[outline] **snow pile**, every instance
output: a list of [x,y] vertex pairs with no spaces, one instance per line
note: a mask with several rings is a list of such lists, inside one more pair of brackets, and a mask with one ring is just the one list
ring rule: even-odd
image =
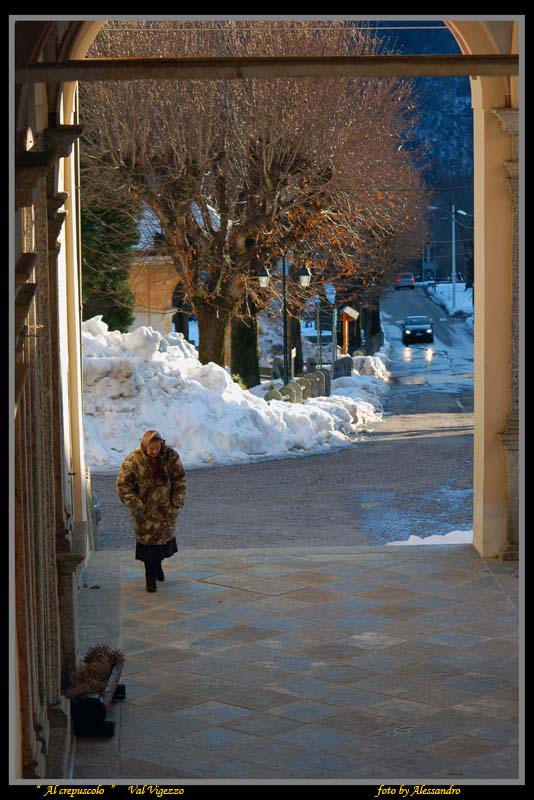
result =
[[473,287],[466,289],[465,282],[456,282],[454,296],[455,301],[453,308],[452,299],[452,283],[440,283],[429,285],[427,289],[430,296],[446,310],[448,314],[459,314],[465,316],[465,322],[468,328],[472,331],[474,330],[474,310]]
[[100,315],[82,324],[85,447],[87,464],[94,471],[116,468],[127,454],[137,446],[144,431],[151,428],[159,429],[169,445],[180,451],[185,468],[238,463],[299,453],[320,452],[355,441],[361,428],[382,418],[382,399],[389,390],[383,360],[375,356],[360,366],[365,374],[333,380],[331,397],[309,399],[300,404],[263,400],[266,383],[252,391],[242,390],[224,369],[212,363],[203,366],[198,359],[196,349],[178,333],[163,335],[149,327],[141,327],[127,334],[109,330]]
[[387,543],[389,545],[434,545],[457,544],[473,544],[473,530],[468,531],[451,531],[450,533],[442,535],[436,534],[430,535],[426,537],[421,537],[411,534],[407,540],[400,540]]
[[352,356],[353,366],[353,370],[357,371],[357,374],[364,375],[375,376],[383,381],[388,381],[390,376],[383,359],[382,354],[376,354],[372,356]]

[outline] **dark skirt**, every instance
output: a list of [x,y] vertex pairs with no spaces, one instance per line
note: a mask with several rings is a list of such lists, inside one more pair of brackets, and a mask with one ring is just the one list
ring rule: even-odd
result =
[[151,545],[147,545],[136,542],[135,559],[148,563],[154,563],[161,562],[163,559],[171,557],[174,553],[178,552],[177,542],[175,536],[170,540],[163,544]]

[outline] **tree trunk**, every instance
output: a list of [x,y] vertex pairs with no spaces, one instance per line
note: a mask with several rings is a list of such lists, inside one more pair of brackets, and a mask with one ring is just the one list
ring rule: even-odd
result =
[[375,307],[362,309],[362,325],[365,332],[366,343],[376,334],[381,332],[380,321],[380,313],[378,303]]
[[289,368],[291,371],[291,349],[296,347],[296,355],[294,363],[294,375],[301,374],[303,371],[303,360],[300,318],[290,317],[288,319],[288,358]]
[[260,381],[258,342],[258,326],[257,317],[253,316],[246,323],[239,319],[233,319],[231,323],[231,373],[239,376],[248,388],[258,385]]
[[381,333],[380,316],[380,312],[378,300],[376,304],[372,309],[369,310],[369,338],[377,334]]
[[359,322],[360,324],[360,344],[363,344],[363,339],[367,340],[368,336],[368,328],[367,321],[368,315],[367,308],[363,307],[360,310]]
[[211,362],[218,364],[224,368],[225,364],[225,334],[228,321],[228,314],[222,312],[215,307],[206,305],[207,306],[196,306],[195,310],[198,322],[199,332],[199,360],[204,364]]

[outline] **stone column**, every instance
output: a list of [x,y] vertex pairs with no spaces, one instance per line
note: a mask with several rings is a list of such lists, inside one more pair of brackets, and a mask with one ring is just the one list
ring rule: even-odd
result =
[[36,312],[38,326],[36,330],[36,353],[38,361],[40,418],[39,425],[39,467],[42,492],[42,499],[40,528],[42,540],[40,544],[42,577],[43,629],[45,642],[46,686],[47,702],[58,703],[61,693],[60,676],[59,621],[57,587],[57,575],[55,565],[55,549],[56,505],[63,500],[56,495],[53,478],[55,457],[54,452],[53,423],[55,411],[53,400],[56,390],[53,365],[54,349],[51,333],[53,325],[52,321],[57,312],[56,307],[49,302],[51,293],[48,255],[49,243],[49,224],[48,219],[46,182],[42,180],[39,202],[36,206],[36,241],[38,245],[38,290],[36,296]]
[[[16,206],[32,230],[20,231],[23,238],[23,252],[17,263],[18,298],[16,328],[20,341],[16,356],[18,369],[24,369],[24,377],[17,392],[15,465],[17,477],[15,496],[15,594],[20,704],[20,765],[23,778],[65,777],[71,737],[69,703],[62,694],[62,678],[76,657],[75,603],[76,589],[70,571],[70,588],[66,580],[66,623],[63,622],[57,563],[57,533],[64,509],[64,491],[57,479],[59,458],[57,426],[59,422],[58,323],[58,302],[56,280],[57,236],[64,217],[56,212],[64,201],[63,195],[54,195],[55,175],[54,166],[65,153],[69,138],[77,134],[79,129],[60,130],[43,138],[46,149],[18,153],[16,161]],[[62,644],[70,629],[74,629],[69,647]],[[82,559],[75,557],[73,569]],[[31,246],[35,253],[26,251]]]
[[69,672],[77,668],[79,660],[78,643],[76,568],[85,560],[83,554],[72,552],[64,539],[63,551],[56,554],[58,574],[58,590],[61,607],[61,643],[63,677],[65,678]]
[[[51,363],[52,391],[51,401],[52,405],[52,434],[54,495],[56,499],[55,508],[55,523],[56,537],[62,538],[68,534],[64,495],[70,491],[64,480],[64,463],[63,403],[61,389],[60,346],[59,324],[58,313],[53,313],[50,318]],[[48,246],[49,300],[51,309],[58,309],[60,301],[58,291],[58,257],[61,245],[58,239],[61,227],[66,217],[66,212],[57,212],[68,197],[67,193],[55,193],[55,176],[49,176],[47,190]]]
[[41,708],[37,689],[35,640],[37,635],[33,610],[35,606],[32,546],[33,494],[28,492],[29,480],[27,449],[29,445],[28,426],[29,413],[26,388],[22,389],[18,413],[15,422],[15,467],[16,485],[20,489],[14,493],[15,531],[14,577],[15,581],[15,607],[19,673],[21,742],[22,778],[44,777],[45,757],[40,724]]
[[506,540],[498,555],[501,560],[518,560],[519,554],[519,349],[520,345],[519,334],[519,167],[518,159],[519,145],[519,110],[510,108],[494,109],[495,114],[501,123],[503,130],[511,135],[512,143],[512,160],[506,162],[505,166],[508,174],[508,186],[510,190],[513,215],[512,287],[512,303],[510,333],[511,348],[510,353],[510,405],[505,428],[499,437],[505,449],[507,465],[506,520]]
[[[49,322],[51,384],[50,388],[51,426],[50,432],[52,468],[49,479],[55,500],[54,527],[55,535],[50,537],[50,551],[51,567],[56,577],[56,640],[54,648],[58,660],[53,669],[59,685],[48,705],[48,718],[50,727],[45,778],[58,778],[67,774],[71,743],[70,702],[61,694],[68,673],[77,667],[77,639],[75,607],[76,597],[76,587],[72,571],[68,569],[66,580],[62,557],[66,553],[68,560],[70,553],[70,533],[66,525],[64,496],[65,492],[62,463],[63,454],[62,407],[59,358],[58,291],[57,259],[60,249],[58,238],[66,213],[58,211],[68,197],[67,193],[55,193],[55,174],[48,174],[46,194],[48,246],[48,297],[51,312]],[[74,572],[81,559],[76,559],[73,566]]]
[[512,242],[513,236],[512,214],[503,166],[511,155],[511,141],[490,109],[498,105],[489,97],[473,96],[473,114],[475,179],[474,184],[474,211],[475,215],[474,238],[474,276],[475,286],[474,307],[475,325],[474,348],[474,410],[475,418],[473,452],[473,545],[482,558],[496,558],[505,540],[506,516],[506,456],[498,435],[505,427],[510,405],[509,394]]

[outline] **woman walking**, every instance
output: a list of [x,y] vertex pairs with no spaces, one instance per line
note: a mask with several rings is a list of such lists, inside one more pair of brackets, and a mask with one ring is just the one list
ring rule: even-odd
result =
[[127,456],[120,465],[116,483],[116,488],[119,498],[128,508],[132,516],[132,522],[136,540],[135,559],[145,562],[146,590],[154,593],[157,589],[157,580],[164,581],[164,575],[161,564],[162,560],[171,556],[178,551],[175,533],[175,525],[178,512],[185,500],[185,473],[179,454],[165,444],[163,437],[155,430],[148,430],[143,436],[139,447]]

